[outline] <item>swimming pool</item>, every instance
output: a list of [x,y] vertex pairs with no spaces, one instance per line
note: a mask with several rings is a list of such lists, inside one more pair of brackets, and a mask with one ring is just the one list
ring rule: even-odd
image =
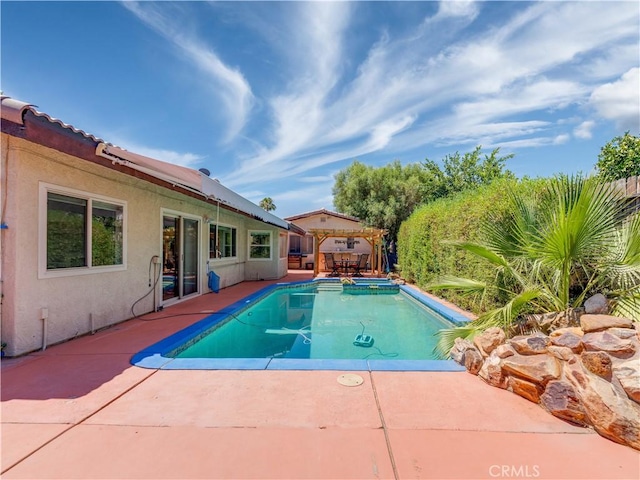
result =
[[334,369],[369,370],[463,370],[455,362],[435,359],[431,355],[436,340],[434,335],[438,330],[467,322],[467,318],[411,288],[384,281],[368,279],[349,286],[333,279],[272,285],[206,318],[135,355],[131,360],[134,365],[150,368],[173,369]]

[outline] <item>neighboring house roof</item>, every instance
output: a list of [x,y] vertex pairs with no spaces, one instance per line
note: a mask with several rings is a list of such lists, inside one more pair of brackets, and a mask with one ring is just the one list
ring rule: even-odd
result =
[[321,210],[317,210],[303,213],[292,216],[286,217],[285,220],[290,221],[306,218],[318,215],[326,215],[348,220],[360,223],[359,219],[355,217],[339,213],[324,209],[319,209]]
[[[269,224],[301,234],[305,233],[303,229],[270,213],[201,172],[190,168],[165,162],[131,152],[108,143],[96,137],[41,112],[37,111],[34,105],[16,100],[2,95],[1,100],[1,118],[18,125],[24,125],[26,115],[28,114],[62,129],[62,132],[80,137],[95,144],[95,155],[110,161],[112,165],[121,165],[168,183],[174,186],[178,186],[202,196],[203,200],[220,205],[229,209]],[[3,121],[3,132],[6,126]]]

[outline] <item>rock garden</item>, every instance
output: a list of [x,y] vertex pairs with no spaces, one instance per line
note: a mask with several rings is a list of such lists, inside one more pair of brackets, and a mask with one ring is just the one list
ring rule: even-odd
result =
[[498,327],[489,328],[474,337],[472,341],[457,337],[450,353],[452,359],[465,366],[469,373],[477,375],[490,385],[507,390],[539,405],[555,416],[576,425],[591,428],[601,435],[613,441],[640,450],[640,323],[625,318],[601,314],[588,314],[577,315],[577,325],[551,329],[548,334],[537,332],[526,335],[517,335],[507,339],[504,330]]

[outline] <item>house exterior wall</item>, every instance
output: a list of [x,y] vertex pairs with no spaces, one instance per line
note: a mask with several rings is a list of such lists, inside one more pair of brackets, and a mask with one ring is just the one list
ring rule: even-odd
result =
[[[153,256],[162,256],[162,216],[165,211],[178,212],[200,220],[200,249],[198,253],[199,279],[197,295],[209,292],[207,285],[207,272],[210,268],[219,275],[221,288],[246,280],[280,278],[286,274],[286,259],[280,256],[281,229],[193,198],[148,182],[34,143],[2,133],[1,141],[3,220],[7,227],[1,230],[1,268],[3,296],[1,316],[2,340],[7,343],[6,355],[16,356],[132,318],[132,305],[141,298],[134,308],[137,315],[148,312],[162,304],[162,281],[158,282],[155,292],[145,296],[150,291],[149,280]],[[126,202],[125,266],[120,269],[66,272],[61,276],[51,276],[46,270],[46,201],[44,213],[42,207],[43,185],[75,190]],[[207,221],[215,218],[237,229],[237,257],[233,259],[209,259],[209,230]],[[248,260],[247,236],[250,229],[271,232],[272,254],[270,260]]]

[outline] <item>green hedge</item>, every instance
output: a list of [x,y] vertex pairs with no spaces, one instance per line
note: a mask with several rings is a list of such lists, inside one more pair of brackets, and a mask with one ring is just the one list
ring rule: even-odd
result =
[[[482,240],[480,230],[481,223],[491,213],[499,213],[505,211],[507,203],[507,191],[512,188],[536,195],[547,180],[519,180],[501,179],[491,184],[432,202],[419,208],[401,225],[397,241],[398,263],[402,277],[424,289],[426,284],[443,275],[451,275],[478,280],[487,281],[495,277],[495,269],[471,254],[447,244],[446,241],[459,240],[478,242]],[[478,313],[499,306],[499,298],[478,298],[462,296],[452,291],[439,291],[438,295],[464,308]]]

